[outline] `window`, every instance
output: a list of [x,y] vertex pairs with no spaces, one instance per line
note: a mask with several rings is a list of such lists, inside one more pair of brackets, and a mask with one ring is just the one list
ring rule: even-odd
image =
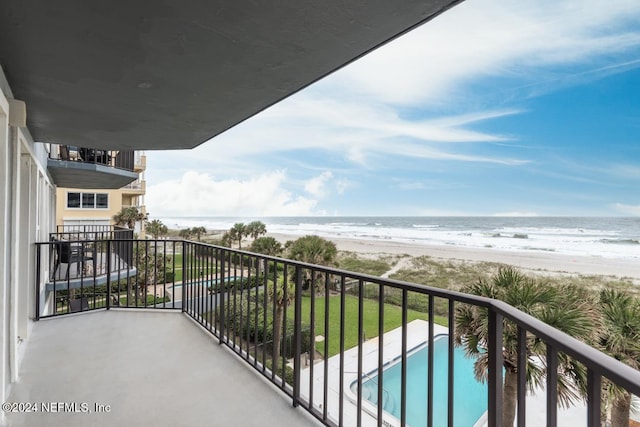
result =
[[67,195],[67,208],[94,209],[108,209],[108,193],[89,193],[69,192]]
[[101,209],[107,209],[108,207],[108,194],[104,193],[96,193],[96,208]]
[[68,193],[67,196],[68,196],[67,205],[68,208],[80,208],[81,206],[80,199],[81,201],[80,194],[81,193]]

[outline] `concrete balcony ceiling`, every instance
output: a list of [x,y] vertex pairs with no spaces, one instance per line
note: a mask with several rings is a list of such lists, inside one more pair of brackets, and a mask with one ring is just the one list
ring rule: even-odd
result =
[[327,0],[322,2],[306,0],[271,2],[247,1],[168,1],[137,0],[44,2],[40,0],[3,0],[0,4],[0,63],[16,98],[26,101],[29,128],[36,141],[112,149],[178,149],[195,147],[374,49],[457,4],[461,0],[351,1]]

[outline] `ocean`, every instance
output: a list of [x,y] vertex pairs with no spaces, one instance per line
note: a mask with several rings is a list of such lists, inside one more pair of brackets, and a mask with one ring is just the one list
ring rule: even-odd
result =
[[505,251],[529,251],[640,260],[640,217],[610,217],[606,218],[588,217],[361,217],[351,216],[347,217],[323,216],[319,217],[271,217],[261,218],[213,217],[172,217],[160,218],[162,222],[170,228],[179,228],[203,226],[210,230],[227,230],[236,222],[248,222],[258,219],[266,224],[268,232],[298,235],[314,234],[319,236],[393,241],[429,245],[448,245],[472,248],[488,248]]

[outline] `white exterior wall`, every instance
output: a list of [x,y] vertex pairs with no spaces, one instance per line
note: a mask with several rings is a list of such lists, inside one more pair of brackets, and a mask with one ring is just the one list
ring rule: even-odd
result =
[[[18,373],[21,359],[35,314],[35,241],[46,241],[55,221],[55,188],[46,169],[47,153],[45,144],[34,144],[28,129],[12,125],[10,115],[14,113],[11,109],[19,110],[19,106],[12,102],[13,98],[3,73],[0,68],[0,144],[0,401],[6,401],[12,383],[19,381]],[[4,414],[0,412],[0,424],[4,423]]]

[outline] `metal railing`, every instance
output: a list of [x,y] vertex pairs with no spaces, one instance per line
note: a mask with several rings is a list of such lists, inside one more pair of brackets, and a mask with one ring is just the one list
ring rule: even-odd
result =
[[135,161],[135,152],[132,150],[112,150],[89,148],[70,145],[59,145],[53,144],[49,153],[49,158],[56,160],[71,161],[85,163],[97,164],[130,171],[134,171]]
[[106,224],[66,224],[62,225],[56,225],[56,233],[72,233],[77,232],[82,233],[95,232],[110,231],[120,229],[123,227],[114,226]]
[[[486,310],[488,341],[486,352],[488,356],[485,422],[490,426],[502,426],[503,383],[503,327],[517,326],[517,426],[526,426],[527,384],[526,366],[532,356],[527,348],[532,338],[547,346],[543,364],[547,373],[544,394],[546,402],[546,426],[557,426],[558,419],[559,356],[569,356],[585,368],[588,380],[583,399],[586,413],[585,424],[591,427],[600,426],[604,384],[611,382],[635,395],[640,394],[640,372],[500,301],[456,292],[194,242],[169,240],[155,241],[128,241],[133,254],[132,265],[125,266],[115,257],[110,262],[105,289],[86,286],[72,295],[73,288],[66,279],[66,288],[54,292],[55,310],[40,316],[53,316],[75,312],[70,301],[82,299],[72,305],[85,310],[114,307],[180,309],[291,398],[294,406],[300,406],[327,426],[357,425],[416,425],[414,415],[419,412],[426,425],[458,425],[458,410],[466,400],[478,400],[480,396],[467,394],[456,385],[456,378],[466,374],[455,362],[455,316],[459,307],[469,304]],[[426,373],[420,382],[426,390],[426,400],[418,405],[410,404],[408,383],[415,375],[409,371],[416,348],[426,347]],[[400,375],[395,386],[385,374],[390,366],[400,366]],[[446,372],[443,390],[433,383],[436,372]],[[436,354],[435,341],[446,344],[444,354]],[[38,244],[37,256],[39,260],[49,243]],[[394,402],[396,413],[388,413],[384,402]],[[94,242],[105,246],[107,254],[115,241]],[[168,295],[171,301],[158,301],[158,297]],[[408,321],[416,317],[424,319],[423,323]],[[362,384],[374,376],[375,382]]]
[[117,239],[124,240],[126,239],[131,240],[134,236],[134,230],[127,228],[117,226],[105,225],[57,225],[57,231],[49,234],[50,240],[63,240],[72,241],[95,240],[110,240]]

